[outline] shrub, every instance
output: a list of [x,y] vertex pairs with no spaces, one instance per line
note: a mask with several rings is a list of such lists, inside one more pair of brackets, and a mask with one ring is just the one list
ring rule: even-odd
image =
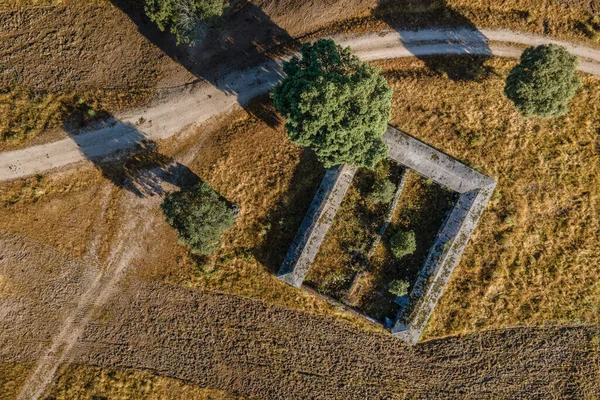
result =
[[207,255],[219,247],[221,243],[220,238],[221,234],[232,227],[234,220],[233,212],[228,206],[225,200],[206,183],[202,182],[189,189],[171,193],[167,195],[162,204],[162,209],[169,224],[178,231],[180,241],[190,246],[192,253]]
[[289,62],[284,63],[284,71],[288,76],[271,92],[275,107],[287,118],[286,129],[291,142],[312,148],[321,162],[327,167],[344,163],[373,169],[378,162],[386,157],[388,150],[382,139],[390,117],[392,90],[379,70],[351,55],[349,48],[343,48],[337,45],[331,40],[319,40],[313,44],[307,43],[301,47],[302,58],[293,57]]
[[413,254],[416,250],[416,242],[415,235],[413,231],[407,231],[399,230],[393,234],[390,239],[390,243],[392,252],[397,259],[400,259],[405,256]]
[[565,48],[561,46],[551,44],[527,48],[521,56],[520,63],[511,70],[506,80],[505,93],[525,117],[531,116],[550,117],[562,115],[568,113],[568,103],[580,87],[580,80],[574,75],[578,62],[577,57],[569,54]]
[[162,31],[169,30],[176,38],[177,44],[188,44],[192,45],[202,42],[206,35],[206,23],[209,22],[222,15],[224,7],[227,5],[226,0],[145,0],[145,10],[146,14],[158,27]]
[[393,200],[396,189],[396,186],[392,182],[387,179],[376,180],[374,184],[372,191],[367,198],[370,202],[377,204],[385,204],[389,203]]
[[410,285],[408,281],[402,280],[393,280],[388,286],[388,291],[393,294],[399,297],[404,296],[404,295],[408,294],[408,290]]

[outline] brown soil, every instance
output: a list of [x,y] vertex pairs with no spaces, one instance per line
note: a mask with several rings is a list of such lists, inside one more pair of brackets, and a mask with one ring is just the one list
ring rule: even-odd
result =
[[521,328],[485,332],[464,337],[452,337],[422,343],[412,348],[386,334],[366,333],[329,317],[299,312],[253,300],[236,297],[197,292],[175,287],[155,284],[146,286],[132,285],[99,314],[98,321],[89,325],[73,353],[73,362],[104,367],[135,368],[242,395],[263,398],[303,399],[310,398],[342,398],[346,399],[435,397],[440,398],[593,398],[600,394],[599,349],[600,326],[575,327]]

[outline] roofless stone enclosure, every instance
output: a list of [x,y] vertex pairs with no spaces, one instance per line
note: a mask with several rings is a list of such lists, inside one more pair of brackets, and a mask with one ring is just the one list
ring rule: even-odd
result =
[[[409,343],[413,344],[417,342],[441,295],[468,241],[496,186],[495,181],[452,158],[390,126],[384,136],[384,140],[390,149],[388,158],[413,171],[439,184],[459,193],[458,201],[443,224],[418,274],[405,306],[399,312],[390,331],[393,335]],[[327,171],[278,273],[279,278],[293,286],[300,287],[305,278],[341,203],[352,182],[356,169],[348,165],[331,168]]]

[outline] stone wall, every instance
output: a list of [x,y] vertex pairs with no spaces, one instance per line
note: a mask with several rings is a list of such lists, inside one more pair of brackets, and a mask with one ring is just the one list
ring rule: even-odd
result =
[[[393,335],[412,344],[416,343],[425,327],[485,208],[494,191],[496,184],[494,180],[416,139],[390,126],[384,135],[384,140],[390,149],[388,158],[443,186],[460,193],[459,199],[441,228],[410,293],[408,305],[400,311],[395,320],[391,331]],[[356,168],[346,165],[328,169],[278,273],[279,278],[296,287],[301,286],[356,172]],[[403,184],[401,184],[394,202],[393,209],[397,203]]]
[[348,165],[329,167],[316,193],[278,273],[280,279],[295,287],[300,287],[305,278],[327,232],[348,189],[352,182],[356,168]]

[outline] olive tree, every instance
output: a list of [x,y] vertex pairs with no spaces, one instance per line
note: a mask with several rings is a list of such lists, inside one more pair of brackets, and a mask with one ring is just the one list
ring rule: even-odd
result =
[[580,80],[574,75],[578,62],[577,57],[568,53],[564,47],[558,45],[550,44],[527,48],[522,54],[519,64],[511,70],[506,80],[505,93],[523,115],[527,117],[531,116],[550,117],[562,115],[568,113],[568,103],[580,87]]
[[158,27],[162,31],[168,30],[175,35],[178,44],[188,44],[193,45],[202,42],[206,35],[207,23],[222,15],[224,8],[227,4],[226,0],[145,0],[145,10],[146,14]]
[[223,232],[231,228],[234,222],[234,215],[232,210],[224,199],[207,184],[202,182],[189,189],[167,194],[162,204],[162,209],[169,224],[178,231],[180,241],[190,246],[190,250],[194,253],[207,255],[219,247],[221,243],[220,237]]
[[312,148],[321,162],[327,167],[344,163],[373,169],[377,163],[386,157],[388,150],[382,138],[390,118],[392,91],[379,70],[353,56],[349,48],[343,48],[331,40],[322,40],[302,45],[301,58],[294,57],[282,67],[287,77],[271,92],[275,107],[287,118],[286,129],[290,140],[298,145]]

